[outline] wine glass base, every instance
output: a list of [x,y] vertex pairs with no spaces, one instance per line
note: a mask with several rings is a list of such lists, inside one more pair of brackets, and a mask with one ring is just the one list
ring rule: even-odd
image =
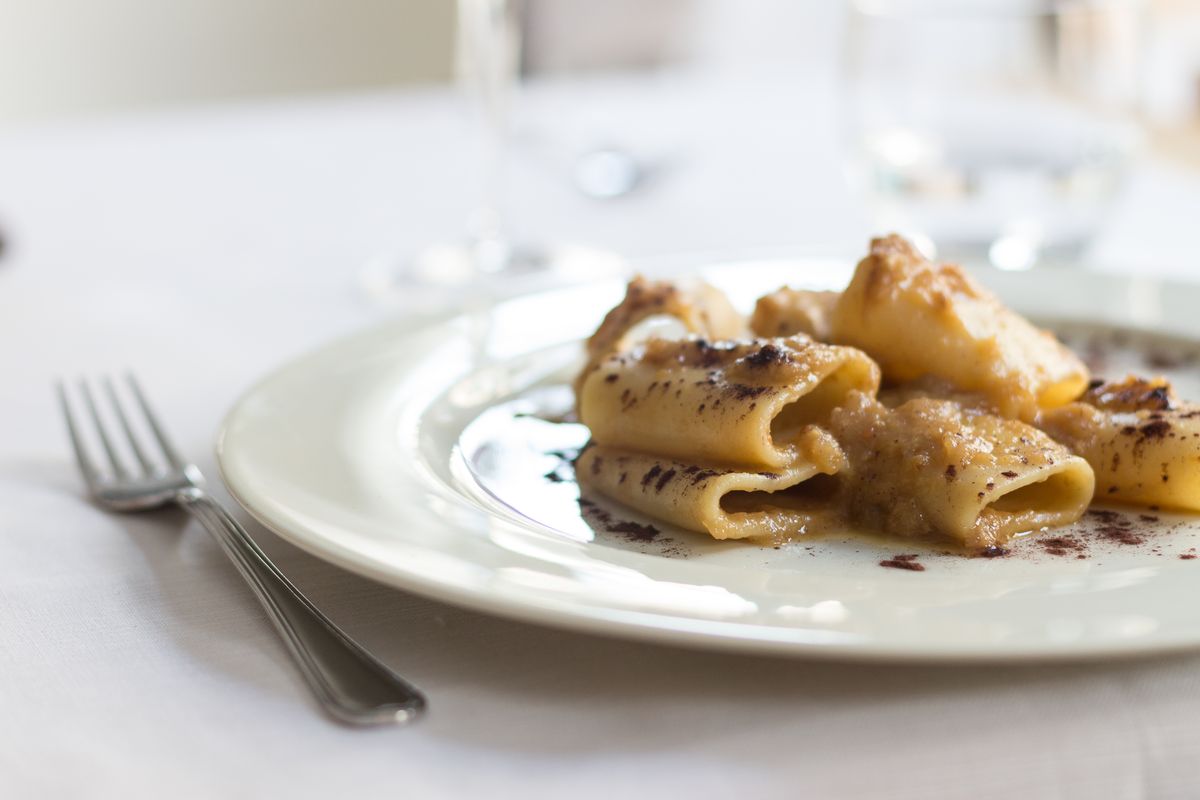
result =
[[480,298],[493,301],[540,289],[623,275],[629,271],[627,262],[615,253],[579,245],[558,245],[547,247],[512,247],[500,253],[490,252],[478,245],[456,244],[431,245],[415,255],[406,257],[384,254],[371,259],[364,266],[359,277],[362,288],[375,303],[428,311],[452,310],[477,303]]

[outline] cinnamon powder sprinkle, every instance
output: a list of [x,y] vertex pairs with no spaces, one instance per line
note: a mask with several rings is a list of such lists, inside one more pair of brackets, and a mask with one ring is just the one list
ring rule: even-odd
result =
[[654,465],[644,474],[641,480],[641,485],[643,489],[647,488],[663,471],[661,466],[657,465]]
[[606,525],[606,529],[610,532],[623,534],[631,541],[652,541],[658,537],[660,532],[657,528],[651,525],[645,525],[630,521],[621,521]]
[[898,554],[889,559],[879,561],[879,566],[887,568],[899,569],[918,572],[925,571],[925,566],[917,562],[918,554]]
[[1058,556],[1065,556],[1075,554],[1083,555],[1086,549],[1083,543],[1077,538],[1073,536],[1058,536],[1037,539],[1038,544],[1042,547],[1047,554]]

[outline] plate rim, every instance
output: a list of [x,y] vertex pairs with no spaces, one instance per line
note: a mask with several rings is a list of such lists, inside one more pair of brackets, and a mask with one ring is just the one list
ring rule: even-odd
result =
[[[397,570],[356,554],[313,531],[296,531],[242,491],[228,456],[229,433],[248,401],[281,377],[326,354],[384,337],[401,336],[452,324],[462,315],[443,314],[407,319],[389,319],[334,338],[291,357],[253,382],[240,394],[221,419],[215,444],[216,463],[222,482],[235,501],[260,524],[289,543],[322,560],[382,584],[465,609],[530,624],[620,639],[631,639],[655,644],[771,656],[870,663],[939,664],[1076,662],[1101,658],[1137,658],[1200,649],[1200,626],[1194,636],[1150,640],[1122,639],[1085,644],[1070,640],[1061,644],[1042,641],[1033,646],[1006,643],[1003,648],[971,647],[935,648],[925,643],[917,650],[897,642],[875,640],[814,642],[779,634],[812,629],[788,629],[754,622],[683,618],[645,610],[586,606],[545,597],[539,602],[488,593],[472,585],[452,585],[412,570]],[[1140,276],[1072,270],[1072,274],[1115,286],[1130,286]],[[688,264],[686,256],[671,257],[690,271],[769,261],[736,258]],[[1200,341],[1196,331],[1190,334],[1126,320],[1109,323],[1155,335],[1180,335]],[[1152,282],[1163,289],[1197,294],[1200,284],[1155,277]],[[565,289],[558,286],[517,299],[552,295]],[[806,253],[792,257],[772,256],[770,261],[787,260],[801,262],[811,257]],[[980,270],[990,275],[1013,275],[993,270]]]

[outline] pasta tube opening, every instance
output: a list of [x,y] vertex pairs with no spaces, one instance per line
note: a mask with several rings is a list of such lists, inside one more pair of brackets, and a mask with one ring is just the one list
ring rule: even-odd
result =
[[722,495],[719,502],[720,510],[727,514],[745,514],[770,513],[776,510],[785,510],[813,512],[830,507],[836,497],[839,486],[837,478],[831,475],[817,474],[793,486],[776,491],[757,491],[735,490]]
[[770,423],[771,438],[776,449],[782,450],[795,441],[807,425],[826,426],[833,411],[847,403],[851,392],[859,391],[863,386],[870,384],[869,370],[859,360],[848,360],[828,375],[808,393],[781,407]]
[[681,459],[777,470],[792,465],[797,458],[812,458],[803,441],[810,426],[825,423],[834,408],[855,391],[873,394],[879,386],[879,368],[857,349],[819,344],[804,336],[784,339],[713,343],[699,338],[681,341],[650,340],[639,350],[605,360],[584,380],[578,413],[598,444]]
[[575,468],[581,485],[638,511],[689,530],[705,532],[718,539],[780,539],[806,533],[833,508],[832,500],[836,486],[823,470],[837,470],[841,463],[820,466],[805,464],[777,472],[753,472],[673,460],[594,444],[582,453]]
[[1076,520],[1091,501],[1094,487],[1094,475],[1078,458],[1061,464],[1059,470],[1039,479],[1036,475],[996,489],[995,495],[981,512],[976,523],[977,537],[1001,542],[1018,533],[1067,524]]
[[1036,429],[1019,422],[965,410],[953,402],[918,398],[891,409],[861,394],[833,415],[833,432],[845,449],[850,466],[846,474],[849,518],[900,536],[944,538],[973,549],[1002,544],[1015,533],[1077,521],[1092,498],[1095,477],[1089,465]]

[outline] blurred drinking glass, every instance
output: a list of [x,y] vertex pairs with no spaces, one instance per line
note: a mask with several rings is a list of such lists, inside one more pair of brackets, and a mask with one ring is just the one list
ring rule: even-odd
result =
[[378,299],[422,310],[436,310],[478,303],[557,282],[579,280],[623,271],[625,264],[613,253],[573,244],[542,245],[514,242],[505,223],[504,212],[509,155],[511,107],[520,67],[520,0],[457,0],[456,65],[459,84],[473,111],[472,124],[478,135],[481,186],[480,197],[462,241],[432,244],[412,255],[383,254],[369,261],[361,276],[368,291]]
[[847,31],[846,78],[843,106],[850,180],[866,202],[879,232],[895,230],[912,236],[930,255],[1017,270],[1042,262],[1074,262],[1097,231],[1124,182],[1141,137],[1135,121],[1141,4],[1135,0],[851,0]]

